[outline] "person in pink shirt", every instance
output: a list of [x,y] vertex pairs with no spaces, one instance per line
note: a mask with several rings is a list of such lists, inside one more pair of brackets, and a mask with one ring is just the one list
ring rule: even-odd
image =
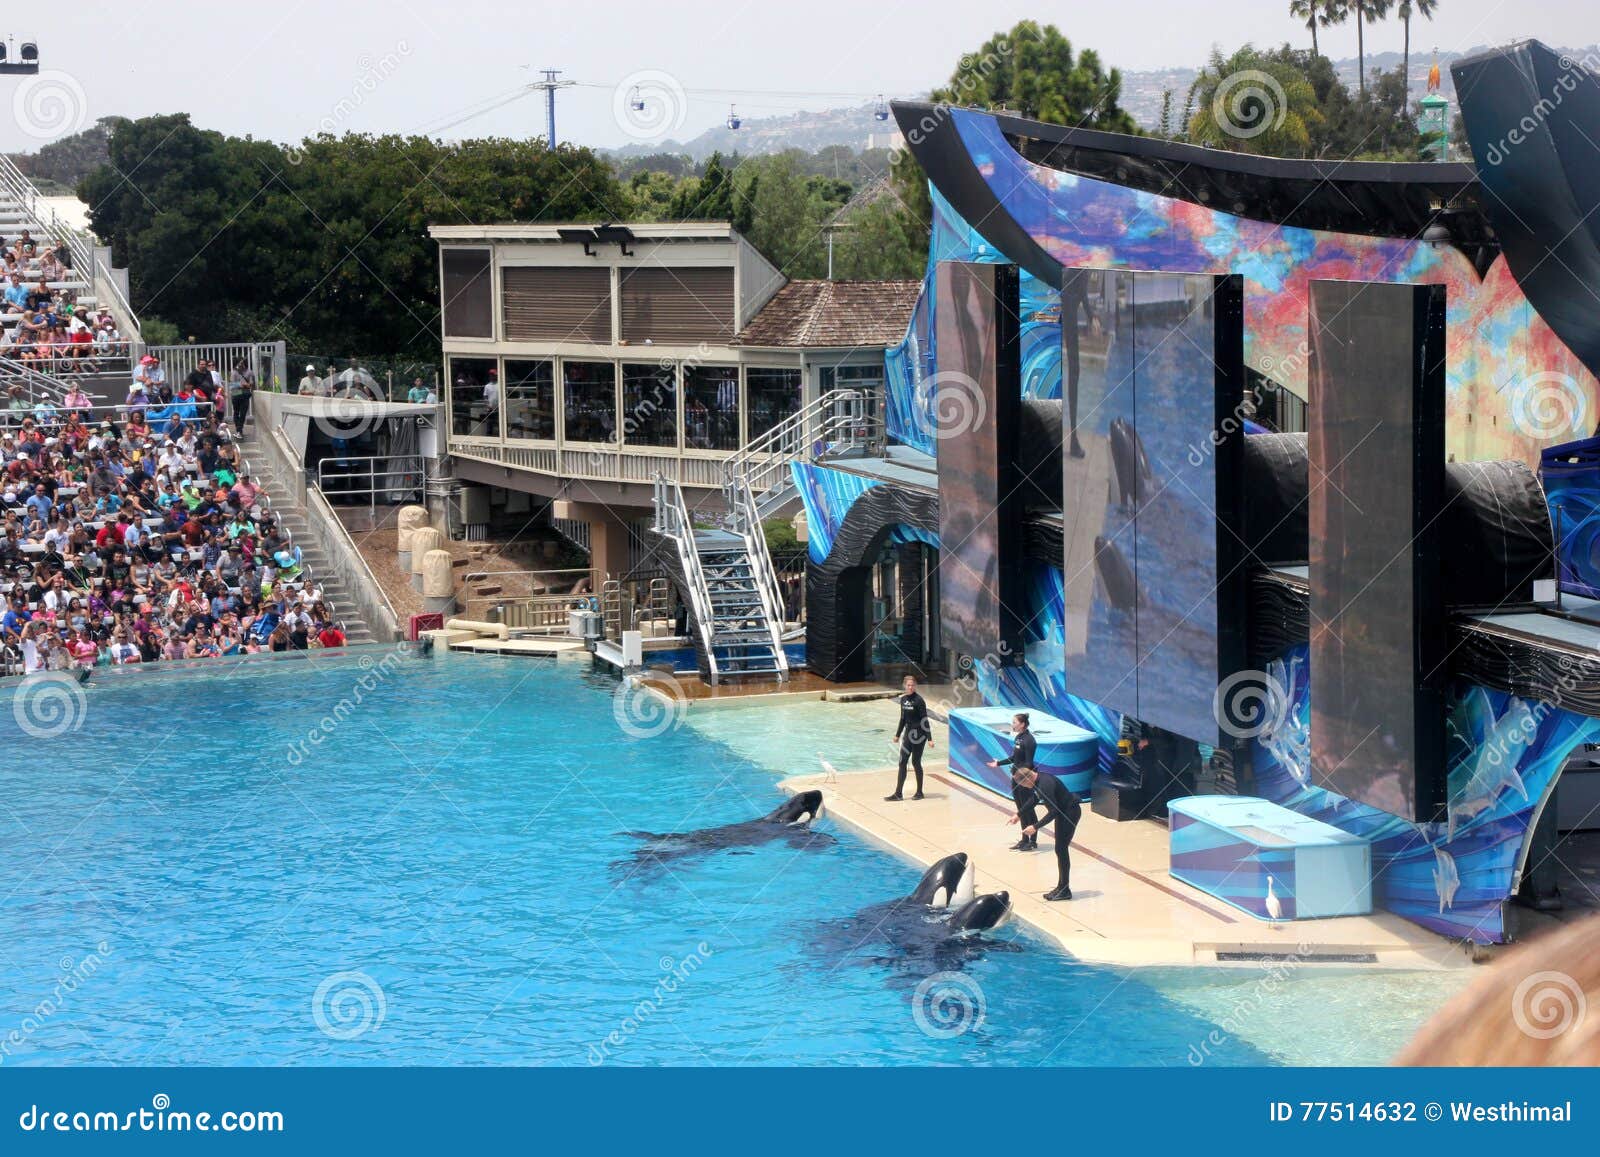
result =
[[89,636],[87,629],[80,629],[73,640],[68,645],[68,649],[77,665],[91,669],[95,664],[99,653],[99,649]]
[[249,510],[254,506],[261,492],[261,488],[254,483],[250,475],[244,473],[228,492],[241,510]]

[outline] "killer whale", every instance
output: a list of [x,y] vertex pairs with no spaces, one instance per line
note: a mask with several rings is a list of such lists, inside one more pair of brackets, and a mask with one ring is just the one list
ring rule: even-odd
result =
[[1118,490],[1118,504],[1125,508],[1139,506],[1146,484],[1151,478],[1152,474],[1142,441],[1133,425],[1119,416],[1110,423],[1109,443]]
[[1118,610],[1130,611],[1137,607],[1142,598],[1133,569],[1114,543],[1102,536],[1096,536],[1094,544],[1096,569],[1111,605]]
[[813,952],[835,962],[850,959],[888,966],[898,970],[959,969],[965,962],[982,958],[989,951],[1020,951],[1014,944],[982,938],[981,933],[1001,927],[1011,916],[1010,896],[1005,892],[975,895],[975,868],[967,854],[959,851],[932,864],[910,894],[863,908],[852,916],[822,923],[807,940]]
[[831,835],[813,830],[810,825],[823,811],[822,791],[813,789],[792,796],[764,817],[684,833],[626,832],[620,834],[646,842],[628,857],[613,862],[612,868],[630,870],[665,866],[673,861],[723,850],[758,847],[782,839],[795,848],[812,849],[833,845],[837,842]]

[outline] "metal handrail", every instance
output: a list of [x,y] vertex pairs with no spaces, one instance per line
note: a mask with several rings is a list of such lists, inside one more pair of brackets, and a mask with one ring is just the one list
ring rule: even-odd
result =
[[782,638],[785,621],[781,591],[770,555],[753,493],[746,479],[741,476],[730,479],[724,489],[736,533],[743,537],[748,555],[757,574],[757,589],[765,609],[774,655],[780,678],[787,677],[788,666]]
[[[377,494],[391,495],[396,492],[421,491],[426,483],[426,461],[422,455],[374,455],[349,457],[331,457],[318,460],[316,487],[327,497],[369,496],[369,508],[375,509]],[[327,467],[331,464],[359,464],[366,463],[365,471],[340,472],[337,477],[344,480],[366,481],[366,488],[342,486],[331,491],[326,484],[329,474]],[[381,471],[377,465],[380,461],[386,465]],[[403,464],[415,462],[414,468]]]
[[882,448],[882,427],[876,415],[871,412],[871,395],[863,391],[844,389],[823,392],[813,401],[744,446],[724,463],[724,478],[745,477],[753,492],[765,492],[787,477],[790,464],[803,457],[820,457],[856,451],[871,452]]
[[654,531],[676,542],[685,575],[692,610],[703,645],[713,682],[719,676],[719,668],[713,644],[714,617],[707,592],[708,587],[694,536],[694,528],[679,482],[657,473],[654,480]]
[[12,195],[42,229],[50,233],[53,239],[66,241],[73,257],[73,269],[81,275],[92,279],[92,256],[87,240],[76,228],[63,221],[50,207],[41,203],[42,195],[27,176],[20,171],[7,155],[0,154],[0,187]]
[[0,358],[0,383],[9,386],[19,379],[27,387],[30,401],[36,401],[40,392],[59,403],[73,387],[48,374],[43,373],[24,363],[7,358]]

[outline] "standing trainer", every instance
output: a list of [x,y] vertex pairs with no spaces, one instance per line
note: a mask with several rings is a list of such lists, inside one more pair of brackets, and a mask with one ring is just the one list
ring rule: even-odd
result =
[[[1035,764],[1036,740],[1030,729],[1030,715],[1020,712],[1014,715],[1011,722],[1013,737],[1013,752],[1009,758],[988,761],[988,767],[995,768],[1004,765],[1011,765],[1014,771],[1023,767],[1033,768]],[[1038,821],[1032,790],[1019,787],[1013,774],[1013,797],[1018,819],[1024,827],[1036,827]],[[1010,850],[1032,851],[1037,849],[1037,839],[1024,834]]]
[[916,784],[914,800],[923,800],[923,780],[922,751],[933,740],[925,701],[918,692],[916,679],[908,674],[903,681],[903,694],[896,699],[899,707],[899,723],[894,738],[899,745],[898,775],[894,793],[884,798],[888,801],[902,801],[909,760],[915,772]]
[[[1038,829],[1055,821],[1055,851],[1058,868],[1058,886],[1043,897],[1046,901],[1072,900],[1069,883],[1070,873],[1070,844],[1081,816],[1081,804],[1076,793],[1066,788],[1058,777],[1051,775],[1040,775],[1034,768],[1018,766],[1014,778],[1019,787],[1033,790],[1036,803],[1046,811],[1043,820],[1036,824],[1023,826],[1023,836],[1036,837]],[[1007,822],[1019,822],[1016,817]]]

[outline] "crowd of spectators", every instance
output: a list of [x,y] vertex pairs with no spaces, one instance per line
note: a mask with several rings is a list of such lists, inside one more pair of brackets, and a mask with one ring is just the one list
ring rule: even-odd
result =
[[59,401],[35,400],[0,411],[0,596],[5,602],[0,628],[8,674],[345,645],[343,631],[242,457],[222,401],[231,400],[241,423],[249,413],[228,390],[245,371],[236,367],[227,383],[205,364],[173,388],[157,360],[147,357],[138,368],[125,406],[96,409],[78,387]]
[[33,369],[52,374],[84,372],[112,367],[128,357],[129,346],[110,313],[103,308],[97,312],[80,307],[70,283],[75,279],[69,266],[70,250],[66,245],[41,245],[24,229],[16,239],[0,238],[0,346],[0,357],[19,361]]

